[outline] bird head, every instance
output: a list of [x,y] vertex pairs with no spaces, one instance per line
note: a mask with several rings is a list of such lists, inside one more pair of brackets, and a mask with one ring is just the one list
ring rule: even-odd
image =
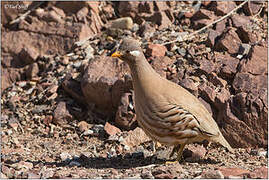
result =
[[136,40],[130,38],[127,38],[123,39],[118,49],[110,56],[115,57],[116,57],[128,63],[134,63],[140,59],[142,59],[138,57],[144,56],[142,50],[140,46],[141,46],[140,42]]

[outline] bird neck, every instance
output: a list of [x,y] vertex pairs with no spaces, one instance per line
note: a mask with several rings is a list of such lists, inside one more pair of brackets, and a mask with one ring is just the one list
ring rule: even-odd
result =
[[151,66],[147,61],[145,57],[142,58],[140,58],[134,63],[129,65],[130,67],[133,80],[134,90],[136,91],[140,91],[140,93],[151,93],[151,90],[155,91],[154,90],[154,89],[160,86],[156,83],[161,81],[157,80],[158,79],[162,78],[161,77]]

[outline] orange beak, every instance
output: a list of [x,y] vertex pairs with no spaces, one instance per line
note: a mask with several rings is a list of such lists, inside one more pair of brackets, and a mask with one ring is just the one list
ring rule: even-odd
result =
[[111,57],[115,57],[120,58],[122,57],[122,53],[121,53],[118,51],[114,52],[111,56]]

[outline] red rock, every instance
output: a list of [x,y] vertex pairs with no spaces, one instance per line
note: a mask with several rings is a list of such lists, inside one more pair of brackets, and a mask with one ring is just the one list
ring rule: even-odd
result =
[[159,44],[149,44],[146,51],[146,55],[156,57],[160,57],[165,56],[165,54],[167,50],[168,49],[164,46]]
[[65,14],[74,14],[78,12],[78,11],[84,7],[87,7],[88,6],[87,2],[82,1],[75,3],[77,2],[68,1],[70,2],[58,2],[54,5],[58,8],[63,10]]
[[34,61],[35,63],[35,61],[39,55],[39,53],[37,52],[38,51],[33,48],[35,47],[24,47],[19,54],[20,57],[25,64],[26,65],[28,64],[32,64]]
[[227,53],[223,55],[224,54],[217,54],[216,52],[215,57],[215,61],[218,62],[216,66],[217,66],[216,69],[220,71],[218,74],[218,76],[223,78],[224,79],[232,79],[237,71],[237,67],[239,63],[239,60],[233,57],[232,57],[228,54]]
[[267,77],[263,75],[258,76],[254,76],[248,73],[237,73],[235,77],[233,82],[233,86],[237,92],[248,92],[252,91],[256,89],[262,89],[266,87],[268,82],[267,81]]
[[203,1],[201,2],[204,6],[208,6],[211,2],[212,1]]
[[30,172],[29,174],[28,172],[28,179],[40,179],[40,175],[37,174],[39,173],[34,173]]
[[198,62],[200,66],[199,67],[198,71],[202,72],[202,73],[207,75],[208,74],[209,74],[215,70],[215,64],[211,61],[206,59],[202,59],[202,60]]
[[68,121],[69,121],[73,118],[71,114],[69,112],[67,108],[67,106],[65,102],[61,101],[60,101],[57,106],[55,110],[54,111],[53,117],[53,122],[58,125],[64,125],[68,123]]
[[65,18],[66,16],[63,10],[58,8],[54,6],[52,6],[51,9],[57,13],[61,18]]
[[169,170],[165,169],[165,167],[159,167],[153,170],[152,171],[152,175],[153,175],[155,179],[173,179],[173,177],[171,173],[170,174]]
[[223,16],[232,11],[236,6],[236,4],[234,2],[230,1],[218,1],[217,4],[215,13],[219,16]]
[[90,124],[86,123],[88,122],[82,121],[78,123],[78,125],[80,132],[83,132],[89,129],[90,128]]
[[67,74],[65,77],[64,82],[62,84],[63,89],[77,101],[82,104],[87,104],[83,95],[82,89],[81,88],[80,83],[73,79],[71,74]]
[[195,85],[194,81],[188,78],[183,79],[181,82],[180,80],[180,85],[185,88],[193,94],[193,95],[198,96],[198,87],[199,86]]
[[141,24],[137,33],[142,37],[146,37],[144,38],[147,39],[151,37],[155,31],[155,28],[147,22],[146,21],[142,24]]
[[199,145],[195,145],[191,144],[190,146],[189,144],[184,152],[183,156],[185,157],[183,158],[189,158],[193,161],[197,161],[204,158],[205,155],[207,151],[206,150],[203,146]]
[[118,9],[119,13],[122,17],[131,17],[134,21],[135,23],[140,24],[144,21],[149,21],[159,26],[159,29],[161,29],[169,27],[172,23],[174,18],[172,13],[170,11],[169,3],[165,2],[130,2],[124,1],[119,3]]
[[244,169],[238,168],[219,168],[219,172],[220,170],[221,172],[224,176],[226,178],[229,176],[237,176],[244,177],[244,175],[246,175],[250,173],[249,171]]
[[204,179],[224,179],[224,176],[221,171],[217,170],[205,170],[207,171],[203,171],[201,175],[201,178]]
[[230,54],[234,54],[238,52],[241,42],[241,41],[234,29],[230,29],[228,32],[223,35],[216,45],[216,50],[220,51],[227,50]]
[[207,45],[208,46],[212,48],[214,47],[215,43],[216,36],[217,38],[219,34],[214,30],[210,29],[209,28],[208,32],[209,30],[206,43]]
[[240,73],[241,72],[247,72],[254,75],[260,75],[268,73],[267,59],[268,55],[268,50],[266,47],[258,46],[254,46],[252,50],[251,57],[249,60],[245,61],[246,62],[242,65]]
[[14,178],[15,173],[15,169],[7,167],[8,166],[3,165],[1,166],[2,170],[1,168],[2,173],[8,177],[10,179]]
[[53,116],[52,115],[48,115],[44,118],[43,123],[48,126],[50,125],[50,122],[51,124],[53,120]]
[[44,14],[42,14],[42,20],[49,22],[51,22],[64,23],[64,21],[60,15],[56,12],[54,10],[50,10],[52,11],[44,12]]
[[130,129],[134,126],[134,124],[136,121],[136,117],[134,112],[133,111],[135,110],[130,108],[130,106],[132,107],[134,108],[134,104],[133,100],[132,103],[130,100],[131,97],[132,99],[132,94],[130,93],[124,93],[122,97],[121,96],[120,104],[116,113],[115,121],[121,128],[129,130]]
[[264,7],[263,6],[263,2],[253,1],[246,3],[243,7],[243,8],[247,15],[252,15],[250,16],[257,14],[259,12],[260,8]]
[[254,170],[254,171],[250,173],[250,178],[258,179],[259,178],[264,179],[268,179],[268,168],[266,167],[261,167]]
[[200,10],[195,13],[195,14],[192,18],[192,20],[207,19],[212,19],[210,18],[215,17],[214,12],[206,9],[200,9]]
[[154,58],[151,59],[153,59],[151,63],[150,63],[154,70],[163,77],[166,78],[166,72],[167,68],[173,64],[174,62],[174,60],[166,56],[158,56]]
[[216,29],[215,29],[218,34],[218,35],[222,35],[223,33],[226,29],[227,19],[223,20],[217,23],[216,25]]
[[235,27],[237,28],[246,26],[246,25],[251,23],[250,19],[249,18],[249,17],[237,14],[235,14],[231,17],[232,19],[232,20],[234,27]]
[[83,8],[79,10],[76,14],[77,17],[80,22],[84,22],[84,19],[86,22],[86,19],[85,19],[88,14],[89,10],[88,11],[88,7],[83,7]]
[[230,97],[231,95],[229,91],[225,88],[221,88],[219,92],[218,92],[216,96],[215,103],[216,107],[219,109],[223,108],[223,106],[227,101]]
[[123,140],[122,144],[129,146],[130,148],[140,145],[142,143],[144,143],[151,140],[145,133],[141,128],[137,127],[137,128],[131,131],[129,131],[127,137]]
[[[127,65],[122,62],[119,63],[118,61],[110,57],[102,56],[93,61],[90,62],[83,76],[81,83],[81,88],[83,93],[85,97],[85,102],[90,103],[94,103],[97,109],[101,110],[105,114],[110,114],[115,112],[116,110],[122,95],[125,90],[125,82],[122,77],[124,73],[128,73],[130,69],[127,69]],[[120,80],[123,86],[119,85],[116,92],[115,91],[111,91],[115,83]],[[102,69],[102,71],[99,70]],[[112,95],[113,92],[113,97]]]
[[7,2],[1,2],[1,7],[2,5],[1,12],[1,21],[3,25],[7,25],[6,24],[11,22],[11,21],[16,19],[19,15],[20,14],[25,12],[25,8],[13,8],[17,6],[24,7],[25,7],[23,3],[24,2],[17,1],[16,3],[15,1],[13,2],[5,1]]
[[202,98],[209,102],[213,102],[215,101],[216,93],[214,89],[205,83],[202,84],[198,87]]
[[37,63],[34,63],[30,64],[26,70],[26,77],[29,79],[31,79],[38,76],[39,70],[38,64]]
[[227,83],[228,82],[223,79],[219,77],[218,77],[216,73],[212,72],[213,73],[209,74],[209,80],[212,84],[213,82],[213,85],[222,87],[226,87]]
[[104,127],[104,129],[108,135],[114,135],[121,132],[121,130],[113,125],[112,125],[109,123],[107,121]]

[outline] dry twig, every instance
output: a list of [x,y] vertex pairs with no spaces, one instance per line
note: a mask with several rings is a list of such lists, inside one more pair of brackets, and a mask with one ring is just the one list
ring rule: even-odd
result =
[[184,37],[179,39],[178,37],[176,40],[175,40],[163,43],[162,45],[165,45],[177,42],[181,42],[183,41],[190,40],[195,37],[193,36],[201,32],[215,24],[221,21],[230,16],[236,11],[241,8],[244,4],[245,4],[250,0],[246,0],[224,16],[217,20],[198,30],[193,32],[188,35]]

